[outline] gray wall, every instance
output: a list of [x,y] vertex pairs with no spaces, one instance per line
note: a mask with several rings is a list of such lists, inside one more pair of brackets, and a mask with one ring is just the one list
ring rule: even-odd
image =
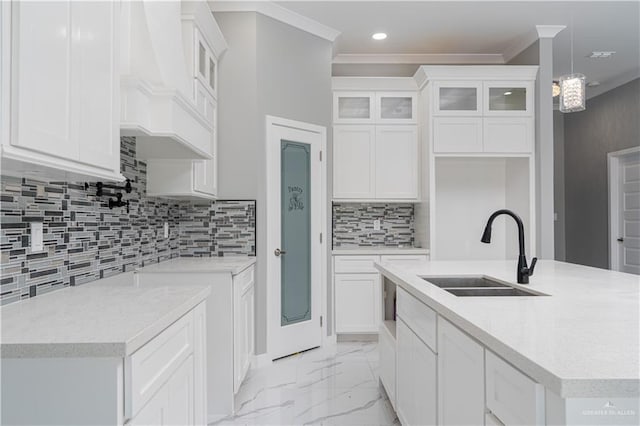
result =
[[586,111],[564,115],[565,146],[566,260],[570,262],[604,268],[608,268],[608,196],[607,153],[640,145],[640,78],[592,99],[587,100]]
[[[329,128],[331,121],[331,72],[332,44],[327,41],[262,15],[251,12],[231,12],[214,14],[229,45],[220,65],[219,82],[219,153],[222,164],[219,171],[219,185],[221,198],[257,199],[257,276],[256,299],[256,353],[265,353],[267,346],[266,286],[267,282],[265,261],[269,252],[266,242],[266,211],[265,114],[316,124]],[[325,206],[329,218],[329,206]]]
[[534,43],[524,50],[517,55],[508,62],[508,65],[539,65],[539,40],[536,40]]
[[565,158],[564,135],[564,114],[555,109],[553,114],[554,134],[554,205],[556,216],[554,234],[555,260],[566,261],[566,251],[565,228],[566,219],[565,204]]

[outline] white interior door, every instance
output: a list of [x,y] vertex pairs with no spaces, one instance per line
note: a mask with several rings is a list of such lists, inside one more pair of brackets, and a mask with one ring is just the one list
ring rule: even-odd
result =
[[611,219],[617,222],[617,233],[613,228],[611,238],[611,250],[618,252],[613,254],[614,263],[612,262],[613,269],[629,273],[640,274],[640,151],[635,151],[619,157],[617,171],[617,175],[612,178],[618,187],[613,189],[617,194],[617,200],[611,214],[618,216]]
[[320,346],[322,338],[321,312],[322,308],[322,282],[324,263],[322,230],[324,213],[323,178],[321,151],[324,140],[324,128],[272,118],[277,122],[268,122],[267,149],[268,173],[267,191],[268,227],[267,235],[268,301],[269,332],[268,339],[268,352],[271,358],[275,359],[305,350]]

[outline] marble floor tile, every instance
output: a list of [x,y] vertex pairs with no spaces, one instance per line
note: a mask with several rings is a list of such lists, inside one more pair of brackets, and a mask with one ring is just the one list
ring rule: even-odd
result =
[[395,425],[399,422],[384,391],[380,388],[377,374],[378,368],[377,343],[343,342],[328,348],[320,348],[277,361],[265,367],[251,370],[236,397],[237,414],[210,424],[215,426],[238,425],[371,425]]

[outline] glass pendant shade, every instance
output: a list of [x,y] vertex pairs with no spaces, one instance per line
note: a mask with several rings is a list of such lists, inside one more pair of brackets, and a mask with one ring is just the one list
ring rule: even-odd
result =
[[561,89],[560,93],[559,108],[562,113],[582,111],[586,109],[586,86],[585,82],[586,78],[583,74],[577,73],[563,76],[559,79],[559,84]]

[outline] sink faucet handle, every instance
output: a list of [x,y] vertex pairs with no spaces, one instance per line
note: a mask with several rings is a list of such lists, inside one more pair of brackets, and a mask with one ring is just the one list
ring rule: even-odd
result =
[[533,275],[536,264],[538,259],[536,258],[538,257],[535,257],[531,259],[531,264],[529,268],[528,269],[528,274],[529,276]]

